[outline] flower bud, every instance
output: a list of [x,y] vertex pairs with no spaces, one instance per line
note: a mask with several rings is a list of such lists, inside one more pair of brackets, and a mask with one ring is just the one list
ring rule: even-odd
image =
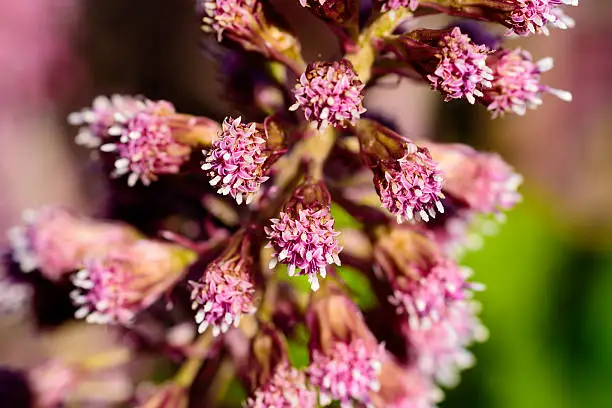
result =
[[251,347],[251,361],[249,365],[251,372],[251,385],[254,390],[244,407],[251,408],[266,408],[270,407],[289,408],[295,407],[314,408],[316,404],[316,393],[307,385],[304,373],[291,366],[286,353],[287,344],[281,333],[267,326],[263,326],[260,331],[253,339]]
[[310,121],[313,127],[323,132],[329,125],[340,128],[346,128],[350,125],[354,125],[359,118],[366,110],[363,106],[363,90],[365,86],[359,78],[353,67],[352,63],[343,59],[332,63],[318,62],[310,64],[298,80],[294,92],[296,102],[288,109],[292,110],[303,109],[305,118]]
[[483,326],[477,316],[481,305],[472,301],[458,301],[449,305],[446,317],[442,320],[432,324],[430,328],[422,330],[413,330],[406,320],[401,323],[401,332],[406,342],[410,359],[416,368],[425,375],[435,378],[442,386],[454,386],[458,384],[460,371],[473,366],[474,358],[467,348],[475,341],[480,342],[485,341],[488,335],[487,329]]
[[444,96],[447,102],[454,99],[466,99],[469,103],[474,104],[477,98],[483,96],[483,90],[491,87],[492,71],[485,62],[490,51],[486,46],[475,44],[467,35],[462,33],[459,26],[444,30],[435,30],[421,29],[392,38],[387,41],[388,48],[402,61],[406,63],[408,68],[413,70]]
[[324,406],[336,399],[343,407],[354,403],[367,405],[371,403],[372,394],[380,390],[380,372],[385,353],[384,346],[378,343],[366,325],[360,312],[356,305],[334,287],[325,292],[315,295],[311,302],[307,316],[307,326],[311,333],[310,347],[311,361],[307,371],[310,382],[320,389],[319,403]]
[[474,212],[485,214],[495,214],[510,209],[521,200],[521,195],[516,191],[522,182],[522,177],[497,154],[479,152],[466,145],[452,144],[426,143],[433,158],[438,162],[441,169],[446,175],[445,179],[444,192]]
[[128,325],[132,323],[137,313],[145,309],[155,302],[183,276],[186,270],[196,258],[196,253],[178,246],[151,240],[140,240],[122,247],[115,247],[105,255],[86,258],[84,268],[71,277],[76,289],[70,294],[74,304],[79,307],[75,314],[75,318],[85,318],[87,322],[104,324],[113,323]]
[[246,124],[241,122],[241,117],[233,119],[229,117],[224,120],[219,138],[214,141],[211,150],[203,152],[207,156],[201,168],[208,173],[212,187],[219,185],[218,193],[232,196],[238,204],[250,204],[263,183],[269,179],[268,173],[270,168],[274,163],[285,151],[283,133],[269,116],[262,125],[253,122]]
[[138,239],[140,234],[130,226],[119,223],[97,221],[77,216],[60,207],[47,206],[35,211],[25,211],[23,217],[25,225],[12,228],[8,233],[13,253],[13,258],[17,261],[24,272],[28,272],[38,269],[47,278],[53,280],[59,280],[62,276],[83,266],[84,258],[94,255],[102,255],[109,251],[113,246],[125,245]]
[[314,182],[306,181],[295,189],[291,197],[279,214],[279,218],[270,220],[270,226],[265,228],[266,235],[270,241],[269,245],[274,249],[273,258],[270,263],[270,268],[274,268],[278,262],[288,265],[288,276],[301,275],[307,275],[313,291],[318,290],[319,286],[318,275],[325,279],[327,264],[340,264],[340,260],[338,255],[342,249],[337,240],[339,233],[334,230],[334,220],[330,212],[331,200],[329,193],[323,182]]
[[443,213],[444,209],[440,200],[445,197],[442,193],[442,174],[437,165],[432,159],[427,149],[416,145],[410,140],[403,137],[374,121],[366,120],[361,120],[356,129],[360,140],[361,154],[364,161],[372,170],[376,189],[381,201],[382,206],[396,216],[398,223],[417,217],[426,222],[431,218],[435,218],[436,211]]
[[269,58],[281,60],[297,67],[301,62],[299,41],[294,36],[268,21],[264,8],[270,5],[259,0],[198,0],[197,9],[202,16],[202,31],[216,34],[218,43],[225,38],[241,45],[245,50],[258,52]]
[[552,58],[546,58],[534,63],[530,53],[520,49],[513,50],[500,50],[490,57],[488,63],[493,69],[492,87],[484,92],[482,99],[483,103],[495,118],[509,112],[513,112],[519,115],[524,115],[528,109],[535,109],[542,104],[542,96],[548,93],[568,102],[572,100],[572,96],[569,92],[549,87],[540,83],[542,73],[552,68],[553,64]]
[[482,285],[466,282],[471,272],[468,268],[461,268],[452,260],[444,255],[433,241],[424,235],[411,229],[405,228],[394,228],[388,233],[381,234],[375,244],[374,251],[375,267],[382,276],[389,282],[392,293],[389,297],[389,302],[396,307],[396,312],[400,315],[406,317],[411,328],[415,330],[430,328],[433,323],[444,320],[449,306],[453,302],[463,300],[471,295],[470,290],[480,290]]
[[359,2],[356,0],[300,0],[300,4],[304,7],[306,7],[316,16],[330,25],[335,30],[343,30],[344,35],[353,41],[357,41],[359,34]]
[[251,252],[251,239],[244,231],[240,231],[234,235],[225,251],[217,258],[209,264],[201,278],[197,281],[190,281],[191,288],[192,309],[197,310],[195,320],[198,325],[198,332],[202,333],[212,326],[214,337],[227,332],[232,325],[238,327],[242,317],[256,312],[255,299],[255,289],[253,281],[254,261]]
[[144,185],[148,185],[162,174],[177,174],[181,166],[189,159],[193,146],[210,144],[218,129],[217,123],[208,119],[177,113],[171,103],[164,101],[154,101],[126,96],[114,95],[110,99],[102,96],[95,99],[92,108],[71,114],[68,119],[70,124],[82,126],[75,142],[87,147],[96,148],[113,159],[112,177],[118,177],[128,174],[128,185],[133,186],[140,180]]

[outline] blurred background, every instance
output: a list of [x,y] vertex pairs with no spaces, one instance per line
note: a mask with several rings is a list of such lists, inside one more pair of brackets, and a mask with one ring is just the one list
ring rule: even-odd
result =
[[[408,82],[371,92],[366,103],[370,110],[389,111],[407,137],[466,142],[484,150],[498,151],[525,176],[524,199],[495,234],[484,239],[483,250],[468,253],[464,260],[488,288],[478,296],[484,305],[482,319],[491,332],[489,341],[474,348],[478,364],[465,372],[459,388],[449,391],[442,407],[554,408],[612,406],[612,172],[612,47],[612,1],[583,1],[580,7],[568,10],[578,25],[570,31],[553,30],[550,37],[537,36],[522,40],[509,40],[505,45],[526,47],[537,59],[552,55],[557,67],[542,78],[546,84],[573,92],[575,102],[567,104],[549,96],[541,108],[522,117],[509,116],[492,122],[485,108],[441,103],[437,94]],[[224,103],[214,53],[201,51],[198,19],[193,18],[192,1],[108,0],[18,0],[0,5],[0,184],[0,231],[20,222],[22,210],[48,204],[64,204],[88,214],[98,212],[103,202],[101,191],[105,175],[90,166],[87,153],[73,144],[75,132],[64,121],[69,112],[90,104],[95,95],[116,93],[139,94],[172,101],[180,111],[220,118],[235,111]],[[114,346],[104,328],[73,325],[36,330],[29,312],[21,311],[0,316],[0,364],[27,367],[57,353],[87,353],[90,348]],[[330,57],[338,53],[324,26],[299,7],[298,1],[277,1],[303,38],[306,59]],[[35,299],[39,307],[53,307],[47,300]],[[113,388],[118,395],[125,391],[120,380]]]

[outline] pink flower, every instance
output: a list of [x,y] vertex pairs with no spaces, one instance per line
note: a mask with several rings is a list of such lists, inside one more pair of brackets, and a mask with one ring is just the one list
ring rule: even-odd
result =
[[12,249],[12,255],[25,273],[38,269],[47,279],[58,280],[64,275],[82,267],[85,257],[104,254],[114,246],[125,245],[138,239],[139,235],[134,229],[124,224],[96,221],[75,215],[60,207],[48,206],[35,211],[25,211],[23,217],[25,224],[12,228],[8,234]]
[[515,6],[510,15],[507,22],[511,29],[511,33],[522,36],[538,33],[543,33],[547,35],[549,32],[547,26],[549,24],[564,29],[571,25],[562,13],[560,6],[565,5],[578,6],[578,0],[514,0],[512,2]]
[[255,300],[255,290],[252,278],[253,261],[249,253],[249,239],[241,232],[235,235],[226,251],[209,265],[201,278],[196,282],[190,282],[192,289],[191,296],[193,309],[197,309],[195,320],[198,325],[198,331],[202,333],[212,325],[214,337],[227,332],[232,325],[238,327],[242,316],[251,314],[256,311]]
[[202,22],[205,24],[201,27],[204,31],[215,32],[217,35],[217,39],[220,43],[226,30],[234,35],[239,35],[242,33],[248,33],[254,22],[254,17],[255,9],[258,4],[258,0],[198,0],[198,7],[204,15]]
[[379,391],[380,387],[379,375],[381,371],[382,362],[385,352],[382,344],[374,348],[369,347],[363,339],[355,339],[351,343],[337,342],[332,345],[330,350],[326,354],[316,349],[312,355],[312,361],[307,371],[311,383],[320,388],[320,405],[326,405],[335,400],[340,401],[341,407],[352,407],[354,403],[368,404],[370,400],[370,393]]
[[402,7],[406,7],[413,11],[417,9],[419,4],[419,0],[379,0],[380,3],[382,3],[381,9],[382,11],[397,10]]
[[317,400],[316,394],[306,383],[306,379],[304,373],[291,366],[286,362],[278,364],[275,368],[273,376],[266,384],[255,390],[254,394],[246,403],[244,408],[315,408]]
[[350,62],[345,59],[331,63],[323,62],[316,62],[309,65],[296,84],[294,94],[297,102],[291,106],[289,110],[296,110],[301,107],[307,120],[311,121],[313,126],[322,132],[330,124],[335,127],[345,128],[355,123],[366,110],[362,105],[364,85],[359,78]]
[[484,287],[480,284],[471,283],[466,280],[473,272],[468,268],[460,268],[454,261],[447,257],[437,248],[435,243],[422,234],[406,228],[395,228],[387,235],[381,237],[376,243],[374,251],[375,267],[379,274],[385,277],[390,285],[391,294],[388,301],[395,307],[397,314],[408,317],[408,323],[413,330],[428,329],[435,323],[444,319],[450,304],[454,302],[463,300],[471,296],[470,290],[480,290]]
[[445,101],[456,99],[466,98],[470,104],[474,104],[477,97],[483,97],[482,88],[490,88],[493,79],[492,70],[486,64],[487,57],[490,52],[486,46],[474,44],[468,36],[462,33],[456,26],[450,33],[442,37],[439,44],[439,53],[436,57],[440,60],[436,69],[433,74],[427,76],[433,88],[445,95]]
[[249,205],[262,184],[270,178],[266,174],[269,167],[267,163],[271,153],[267,148],[266,136],[263,129],[253,122],[247,124],[241,123],[241,117],[233,119],[229,117],[224,120],[220,137],[214,141],[212,147],[206,154],[206,158],[202,168],[211,177],[210,184],[214,186],[221,185],[217,192],[224,195],[231,195],[239,205],[244,201]]
[[[270,263],[270,268],[274,268],[278,262],[288,265],[288,276],[300,275],[307,275],[313,291],[318,290],[319,286],[318,275],[325,279],[327,264],[335,264],[340,265],[339,253],[342,249],[337,240],[339,233],[334,230],[334,220],[331,215],[330,208],[329,194],[324,186],[320,183],[310,184],[308,183],[297,188],[289,202],[277,219],[271,219],[271,226],[264,228],[268,238],[274,250],[273,257]],[[321,200],[315,196],[322,196]]]
[[530,53],[519,49],[511,51],[500,51],[498,55],[494,56],[490,64],[493,69],[493,83],[491,88],[485,91],[484,99],[487,104],[487,108],[492,112],[493,117],[502,116],[508,112],[513,112],[519,115],[524,115],[528,109],[534,109],[542,104],[542,94],[547,93],[552,94],[565,101],[571,101],[573,96],[569,92],[556,89],[540,84],[541,74],[552,68],[553,64],[552,58],[546,58],[534,63]]
[[[181,166],[189,159],[191,147],[177,139],[173,134],[176,125],[170,121],[177,115],[172,104],[164,101],[155,101],[115,95],[110,99],[103,97],[96,98],[93,108],[69,115],[69,123],[76,125],[83,125],[76,142],[89,147],[99,147],[102,152],[115,154],[113,177],[119,177],[129,173],[127,180],[129,186],[134,186],[139,180],[146,186],[157,179],[160,174],[177,174]],[[186,126],[196,126],[196,119],[183,117],[183,121],[190,121]]]
[[433,161],[427,149],[420,147],[410,141],[406,146],[404,156],[397,160],[392,159],[382,160],[373,168],[374,176],[374,183],[383,207],[395,215],[399,224],[405,220],[412,220],[415,216],[426,222],[431,218],[435,218],[436,211],[443,213],[444,209],[440,200],[444,197],[442,193],[442,174],[438,167],[437,163]]
[[195,259],[195,253],[177,246],[149,240],[140,240],[133,244],[114,250],[102,257],[93,257],[86,260],[84,268],[71,277],[76,289],[70,294],[74,304],[79,307],[75,314],[78,319],[86,318],[86,322],[104,324],[113,323],[127,325],[132,323],[136,314],[149,306],[182,277],[185,270]]
[[456,144],[448,144],[428,143],[427,147],[446,176],[445,180],[444,191],[472,211],[485,214],[495,214],[512,208],[522,199],[517,190],[522,182],[522,176],[516,173],[512,167],[497,154],[479,152],[466,145]]
[[472,366],[474,362],[474,356],[466,349],[475,341],[481,342],[485,341],[488,335],[487,329],[483,326],[477,316],[480,308],[478,303],[470,301],[453,302],[449,307],[445,318],[433,324],[429,329],[415,330],[408,324],[402,324],[402,333],[406,339],[409,352],[416,360],[416,367],[427,376],[433,376],[441,384],[447,386],[455,386],[459,380],[459,372]]

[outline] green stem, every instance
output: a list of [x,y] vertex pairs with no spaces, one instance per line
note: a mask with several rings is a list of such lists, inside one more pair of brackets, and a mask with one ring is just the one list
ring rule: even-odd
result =
[[195,348],[197,349],[198,353],[190,358],[181,366],[174,379],[174,383],[178,385],[186,388],[190,386],[194,380],[203,364],[205,359],[205,353],[199,352],[202,350],[208,349],[213,341],[213,337],[210,330],[203,334],[202,334],[196,343]]
[[372,44],[373,39],[384,37],[390,35],[401,22],[408,17],[413,16],[408,8],[401,8],[397,10],[384,13],[379,16],[363,31],[359,38],[358,45],[359,48],[357,52],[345,55],[345,58],[350,61],[353,65],[362,82],[367,83],[371,76],[371,69],[376,56],[376,52]]

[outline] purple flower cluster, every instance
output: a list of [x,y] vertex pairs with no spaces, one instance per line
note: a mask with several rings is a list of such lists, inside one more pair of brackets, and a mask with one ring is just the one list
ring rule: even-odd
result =
[[445,97],[445,101],[464,98],[473,105],[478,97],[483,97],[482,89],[491,87],[493,78],[492,69],[486,65],[487,56],[490,52],[486,46],[474,44],[468,36],[462,33],[456,26],[450,33],[442,38],[439,45],[440,51],[438,57],[440,61],[434,72],[428,78],[433,88],[440,91]]
[[242,316],[252,314],[256,311],[254,299],[255,289],[249,276],[248,265],[245,265],[243,260],[229,260],[211,263],[199,282],[191,282],[192,290],[191,295],[192,301],[192,308],[196,310],[195,320],[198,325],[198,331],[202,333],[212,326],[214,336],[227,332],[230,327],[239,325]]
[[552,68],[553,62],[551,58],[546,58],[534,63],[530,53],[520,49],[500,51],[491,64],[493,71],[492,87],[485,92],[485,99],[489,102],[487,108],[492,112],[493,117],[502,116],[508,112],[513,112],[519,115],[524,115],[528,109],[534,109],[542,104],[542,95],[547,92],[567,101],[571,101],[572,95],[568,92],[555,89],[541,84],[541,74]]
[[432,159],[427,150],[419,147],[413,143],[409,143],[406,148],[406,155],[397,160],[389,160],[381,162],[378,169],[374,172],[374,182],[381,200],[382,206],[395,215],[399,224],[405,220],[411,221],[415,218],[428,222],[430,218],[435,218],[437,212],[443,213],[444,209],[441,200],[444,196],[442,192],[443,176],[437,165]]
[[327,265],[333,264],[340,265],[340,259],[338,255],[342,249],[337,240],[339,233],[334,230],[334,220],[331,216],[329,208],[315,209],[307,208],[298,210],[296,214],[281,212],[278,219],[272,219],[270,226],[266,228],[266,233],[274,250],[274,254],[269,266],[273,268],[279,263],[288,265],[287,272],[289,276],[300,275],[306,275],[313,291],[317,291],[320,285],[318,277],[326,278]]
[[271,379],[263,387],[256,389],[253,395],[245,404],[245,408],[267,408],[271,407],[286,408],[315,408],[317,401],[316,394],[312,388],[307,385],[304,373],[285,363],[277,366]]
[[217,192],[224,195],[229,195],[235,199],[238,204],[250,204],[262,183],[268,180],[265,165],[270,155],[266,145],[265,133],[253,122],[248,124],[241,123],[241,117],[235,119],[225,118],[222,127],[222,132],[218,139],[213,142],[212,148],[208,151],[202,169],[207,172],[212,186],[220,186]]
[[550,34],[547,25],[552,25],[562,29],[568,28],[573,26],[573,21],[564,15],[560,6],[564,5],[577,6],[579,1],[577,0],[514,0],[508,3],[514,4],[514,8],[510,14],[508,19],[508,23],[511,28],[511,33],[522,36],[538,33]]
[[345,59],[331,63],[323,62],[316,62],[310,65],[300,77],[294,91],[296,102],[288,109],[295,110],[301,107],[303,109],[305,118],[311,122],[313,127],[321,131],[325,129],[330,125],[334,127],[344,128],[355,123],[359,119],[360,115],[366,111],[362,104],[364,85],[357,75],[351,63]]
[[[91,107],[69,115],[68,122],[79,127],[76,143],[92,150],[112,178],[126,176],[128,186],[164,179],[150,188],[129,189],[109,182],[105,217],[124,221],[93,220],[54,206],[24,214],[24,224],[9,231],[11,269],[60,288],[73,284],[70,298],[77,318],[92,323],[117,325],[132,347],[156,351],[160,359],[181,363],[176,375],[147,395],[130,396],[144,407],[214,405],[207,390],[232,373],[248,394],[245,408],[311,408],[337,403],[343,408],[434,408],[443,395],[438,386],[455,386],[462,370],[472,365],[471,343],[485,340],[487,332],[477,317],[480,305],[471,298],[485,286],[470,280],[471,270],[458,264],[460,250],[474,247],[521,198],[518,188],[523,178],[498,155],[462,145],[410,139],[376,119],[363,117],[365,93],[388,74],[399,75],[435,88],[447,101],[460,99],[486,106],[494,117],[511,112],[521,114],[541,104],[545,92],[569,101],[571,94],[540,84],[542,73],[553,67],[551,58],[535,62],[526,50],[480,45],[469,24],[441,29],[421,28],[416,8],[427,5],[427,14],[443,13],[500,24],[520,35],[547,31],[547,25],[570,26],[560,6],[578,4],[573,0],[496,0],[461,2],[377,1],[367,22],[360,21],[356,1],[299,1],[332,28],[345,55],[334,61],[304,61],[299,41],[272,3],[255,0],[198,0],[204,31],[231,48],[243,68],[249,71],[247,80],[225,81],[234,100],[253,102],[222,122],[177,111],[170,102],[127,96],[97,97]],[[357,274],[375,299],[364,318],[351,281]],[[287,343],[309,355],[309,364],[301,370],[290,363]],[[0,274],[0,291],[16,305],[21,292],[11,289],[12,279]],[[57,386],[54,391],[40,391],[37,400],[65,401],[69,390]],[[192,153],[198,149],[205,155],[200,163]],[[409,17],[410,27],[397,29]],[[70,378],[71,387],[81,378]]]
[[370,393],[379,391],[381,386],[379,379],[385,351],[382,346],[370,349],[364,340],[358,339],[350,343],[337,342],[332,345],[330,350],[326,355],[316,350],[313,355],[312,361],[308,369],[308,375],[311,383],[320,388],[319,403],[324,406],[335,400],[339,401],[342,406],[353,406],[353,403],[361,403],[366,405],[370,403]]

